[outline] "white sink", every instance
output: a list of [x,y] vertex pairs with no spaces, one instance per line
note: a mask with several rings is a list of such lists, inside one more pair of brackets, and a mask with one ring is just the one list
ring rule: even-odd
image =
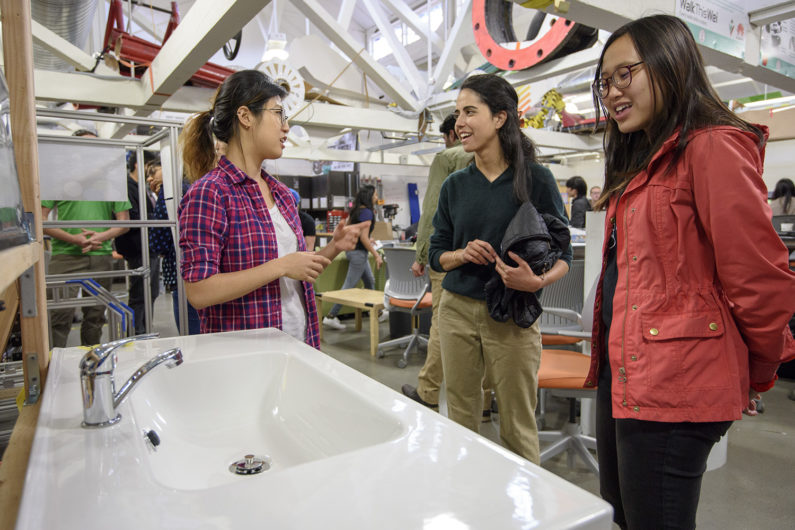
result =
[[[119,386],[140,364],[167,348],[182,347],[185,363],[171,370],[161,367],[146,375],[120,407],[121,422],[101,430],[80,428],[82,416],[78,365],[83,349],[55,350],[49,371],[17,523],[17,529],[161,528],[210,529],[267,528],[283,529],[338,528],[418,529],[611,528],[611,508],[605,502],[319,352],[273,329],[143,341],[120,349],[116,380]],[[240,476],[229,472],[229,465],[247,454],[270,457],[271,468],[258,475]],[[144,432],[153,430],[161,441],[155,449],[145,439]]]
[[133,421],[140,429],[154,429],[161,443],[145,460],[157,480],[168,488],[194,490],[240,481],[250,481],[256,477],[234,475],[227,470],[230,464],[248,454],[270,457],[270,474],[294,466],[394,440],[407,430],[397,417],[387,415],[333,378],[293,355],[269,352],[226,355],[183,365],[173,370],[154,370],[129,397]]

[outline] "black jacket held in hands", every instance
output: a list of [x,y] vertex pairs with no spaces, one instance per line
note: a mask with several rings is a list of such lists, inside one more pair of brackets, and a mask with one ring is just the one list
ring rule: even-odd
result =
[[[531,202],[524,202],[508,225],[500,246],[500,258],[509,266],[517,266],[516,262],[507,255],[510,250],[527,262],[535,274],[540,275],[551,269],[570,244],[570,233],[567,225],[559,219],[549,214],[540,214]],[[535,293],[514,290],[506,287],[496,270],[485,286],[485,292],[487,307],[492,318],[502,323],[512,318],[517,325],[523,328],[531,327],[543,311]]]

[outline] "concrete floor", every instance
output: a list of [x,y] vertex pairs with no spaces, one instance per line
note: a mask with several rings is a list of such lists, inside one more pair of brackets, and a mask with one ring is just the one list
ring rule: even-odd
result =
[[[795,389],[795,380],[780,380],[774,389],[764,395],[766,410],[763,415],[736,422],[729,431],[727,463],[723,467],[705,473],[697,522],[701,529],[768,529],[791,528],[795,527],[795,503],[793,499],[795,475],[795,402],[787,398],[788,391]],[[379,359],[369,357],[369,320],[365,318],[361,332],[354,332],[352,320],[342,320],[348,327],[346,331],[325,330],[321,349],[327,354],[398,392],[404,383],[417,384],[417,376],[424,361],[424,354],[412,354],[405,369],[398,368],[396,362],[401,350],[393,349],[387,357]],[[544,467],[586,490],[598,495],[598,479],[576,458],[574,468],[569,468],[566,455],[562,454],[546,463]],[[176,335],[170,297],[161,294],[155,302],[154,331],[159,331],[163,337]],[[550,398],[547,429],[556,429],[566,421],[566,401],[560,398]],[[499,414],[489,422],[481,425],[480,434],[499,444]],[[385,321],[379,328],[381,340],[388,339],[389,325]],[[77,323],[70,337],[70,345],[79,341]],[[442,414],[445,409],[442,395]]]

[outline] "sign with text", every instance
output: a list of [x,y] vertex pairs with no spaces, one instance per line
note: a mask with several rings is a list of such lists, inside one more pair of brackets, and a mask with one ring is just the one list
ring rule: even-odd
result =
[[721,0],[676,0],[676,16],[685,21],[699,44],[739,58],[744,58],[745,50],[745,32],[750,28],[746,8],[743,1]]
[[795,78],[795,19],[778,21],[762,26],[761,31],[760,54],[760,65],[792,78]]

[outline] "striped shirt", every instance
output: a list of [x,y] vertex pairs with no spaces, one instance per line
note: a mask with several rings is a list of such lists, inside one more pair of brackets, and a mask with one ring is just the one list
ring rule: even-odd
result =
[[[257,182],[250,178],[225,157],[221,157],[218,166],[192,185],[179,206],[180,244],[183,255],[181,273],[185,282],[196,282],[217,274],[246,270],[279,257],[276,233],[268,209]],[[272,327],[283,329],[280,284],[277,279],[240,298],[198,310],[203,333]],[[306,251],[306,246],[295,201],[287,187],[261,169],[261,175],[267,184],[277,207],[297,237],[299,251]],[[319,348],[319,329],[314,292],[311,283],[303,282],[303,292],[307,316],[306,344]]]

